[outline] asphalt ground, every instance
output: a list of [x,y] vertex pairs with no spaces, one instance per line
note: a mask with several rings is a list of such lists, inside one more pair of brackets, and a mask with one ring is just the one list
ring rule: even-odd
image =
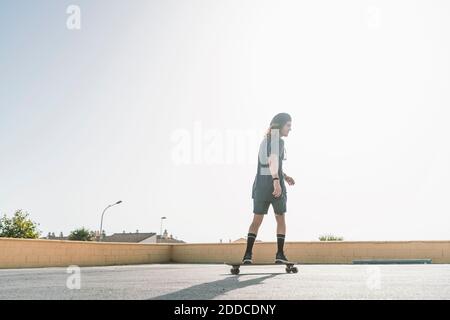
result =
[[229,266],[220,264],[152,264],[146,265],[111,266],[103,267],[19,269],[0,269],[0,299],[75,299],[79,300],[90,299],[181,299],[194,300],[227,299],[237,300],[246,299],[433,299],[450,299],[450,265],[438,264],[410,265],[298,265],[299,273],[285,273],[284,265],[242,266],[239,275],[231,275]]

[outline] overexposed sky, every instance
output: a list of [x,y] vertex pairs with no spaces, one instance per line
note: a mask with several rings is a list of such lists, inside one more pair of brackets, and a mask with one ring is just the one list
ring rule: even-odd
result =
[[[284,171],[296,180],[296,185],[288,188],[287,241],[316,240],[320,234],[332,233],[348,240],[418,240],[450,238],[450,126],[450,3],[443,1],[228,1],[211,0],[141,1],[1,1],[0,5],[0,214],[10,215],[17,209],[27,210],[43,232],[66,233],[80,226],[98,230],[102,208],[121,199],[123,203],[108,210],[103,225],[107,233],[127,231],[159,232],[161,216],[167,216],[163,226],[177,238],[190,242],[214,242],[246,236],[252,217],[251,189],[255,173],[259,142],[272,117],[279,112],[289,112],[293,118],[291,135],[285,139],[287,154]],[[257,237],[263,241],[276,241],[274,213],[271,207]],[[81,30],[67,28],[68,6],[79,6]]]

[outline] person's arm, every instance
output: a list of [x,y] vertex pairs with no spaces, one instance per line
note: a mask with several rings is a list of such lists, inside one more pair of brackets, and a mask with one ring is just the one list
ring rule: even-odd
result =
[[284,178],[286,182],[288,182],[289,185],[294,185],[295,183],[294,179],[283,172],[282,173]]
[[[268,161],[269,166],[271,175],[272,175],[272,178],[280,178],[278,173],[279,171],[279,154],[274,150],[272,150],[272,143],[268,141],[267,148],[267,152],[269,156]],[[284,142],[282,140],[280,141],[281,145],[277,145],[280,149],[281,151],[284,146]]]
[[[273,180],[273,184],[274,190],[272,194],[276,197],[280,196],[282,192],[280,181],[278,173],[278,155],[274,154],[271,154],[269,158],[269,166],[271,174]],[[277,178],[279,179],[274,179]]]
[[279,178],[278,171],[278,156],[275,154],[271,154],[269,158],[269,167],[272,178]]

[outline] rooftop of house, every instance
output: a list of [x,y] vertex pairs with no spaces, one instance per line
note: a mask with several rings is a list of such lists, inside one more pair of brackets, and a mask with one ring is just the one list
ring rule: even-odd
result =
[[160,235],[157,236],[158,242],[162,241],[160,242],[167,243],[185,243],[185,241],[179,240],[172,237],[173,236],[168,237],[164,237],[164,234],[162,238]]
[[[141,233],[137,229],[136,232],[127,232],[123,231],[122,233],[115,233],[111,235],[104,235],[102,239],[103,242],[116,242],[135,243],[139,243],[151,237],[155,237],[155,242],[164,243],[185,243],[184,241],[173,238],[172,234],[168,234],[167,230],[165,230],[162,236],[158,235],[154,232]],[[68,236],[63,236],[62,233],[56,237],[54,233],[49,233],[47,237],[42,237],[42,239],[61,240],[68,240]],[[95,232],[98,238],[98,231]]]
[[155,235],[157,234],[153,232],[149,232],[151,233],[115,233],[111,235],[107,236],[106,236],[101,240],[104,242],[123,242],[134,243],[138,243]]

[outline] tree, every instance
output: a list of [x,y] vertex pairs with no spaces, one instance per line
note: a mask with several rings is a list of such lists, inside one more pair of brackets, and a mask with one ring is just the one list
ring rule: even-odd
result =
[[68,238],[68,240],[79,241],[93,241],[93,240],[95,237],[95,233],[83,227],[72,231],[69,235]]
[[18,209],[14,214],[12,218],[8,218],[5,214],[0,220],[0,237],[17,238],[35,239],[39,237],[41,233],[38,229],[38,223],[36,223],[29,218],[29,214],[21,209]]

